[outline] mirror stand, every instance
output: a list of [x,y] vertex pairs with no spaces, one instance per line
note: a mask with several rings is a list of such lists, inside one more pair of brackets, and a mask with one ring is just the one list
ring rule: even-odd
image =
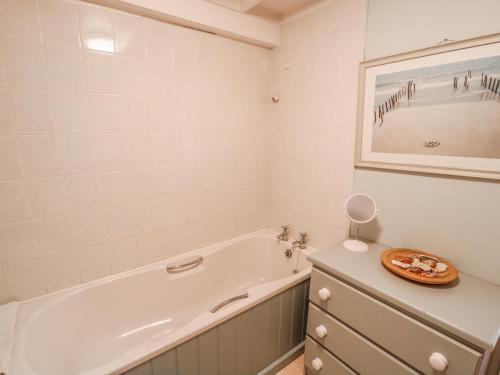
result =
[[359,229],[360,225],[359,223],[354,223],[356,224],[355,239],[351,239],[352,226],[353,222],[351,220],[349,224],[348,238],[347,240],[343,242],[343,247],[347,249],[356,252],[365,252],[370,248],[367,244],[363,242],[358,240]]

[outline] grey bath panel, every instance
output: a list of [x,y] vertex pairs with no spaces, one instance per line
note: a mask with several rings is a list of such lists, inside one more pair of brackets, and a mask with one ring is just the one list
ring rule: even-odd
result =
[[177,350],[173,349],[162,354],[152,359],[152,375],[178,375],[177,366],[177,360],[176,351]]
[[292,347],[291,343],[292,321],[293,297],[293,289],[290,289],[281,294],[281,304],[280,337],[280,345],[279,356],[283,355]]
[[219,359],[218,350],[218,337],[217,328],[214,328],[200,335],[198,341],[199,347],[198,351],[199,357],[199,375],[211,375],[219,373],[218,366],[218,357]]
[[128,372],[127,371],[127,375],[152,375],[151,362],[146,362],[136,367]]
[[251,348],[251,361],[252,374],[256,373],[267,365],[265,347],[268,340],[267,333],[267,310],[269,303],[262,303],[252,309],[252,320],[251,325],[252,329]]
[[280,356],[280,317],[281,301],[281,297],[282,296],[278,295],[269,300],[267,304],[267,325],[266,329],[267,333],[267,339],[264,345],[264,352],[265,364],[268,364],[272,362]]
[[198,338],[194,338],[182,344],[177,347],[177,359],[178,373],[184,375],[199,375],[199,367]]
[[243,312],[243,313],[236,317],[237,337],[237,341],[236,345],[237,349],[236,357],[237,361],[237,375],[251,375],[251,355],[252,319],[252,315],[253,309]]
[[305,321],[307,313],[307,299],[308,281],[297,285],[243,312],[238,315],[126,372],[125,375],[254,375],[271,364],[304,340],[305,334]]
[[219,375],[236,375],[236,319],[232,319],[227,321],[218,326],[218,341],[219,351],[218,355],[219,365]]
[[292,337],[291,346],[294,347],[300,343],[304,340],[304,327],[305,301],[306,292],[305,287],[305,283],[303,283],[294,288],[293,302],[292,323]]

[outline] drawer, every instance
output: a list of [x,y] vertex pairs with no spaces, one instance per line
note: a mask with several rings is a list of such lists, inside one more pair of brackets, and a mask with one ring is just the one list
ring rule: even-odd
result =
[[[316,340],[322,345],[350,367],[357,372],[364,375],[378,375],[382,374],[401,375],[416,375],[418,373],[379,347],[369,341],[336,319],[332,317],[315,306],[311,304],[309,307],[307,330],[307,334]],[[327,334],[324,338],[320,338],[316,335],[315,328],[320,325],[326,326]]]
[[[448,361],[448,369],[438,374],[455,375],[472,375],[476,373],[482,359],[482,354],[434,329],[414,319],[370,296],[319,270],[313,269],[311,278],[310,291],[310,300],[337,318],[418,370],[426,374],[433,375],[437,374],[431,367],[428,360],[432,353],[437,352],[445,356]],[[325,301],[320,299],[318,291],[323,288],[329,289],[330,298]]]
[[[304,364],[307,369],[307,374],[336,375],[356,375],[355,373],[333,356],[331,354],[309,337],[306,337],[305,349],[304,358]],[[315,358],[319,358],[321,361],[323,366],[321,370],[317,371],[313,369],[312,362]]]

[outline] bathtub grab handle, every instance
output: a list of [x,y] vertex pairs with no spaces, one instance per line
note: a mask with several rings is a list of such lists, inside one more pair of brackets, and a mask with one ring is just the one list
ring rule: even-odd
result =
[[216,313],[218,310],[231,303],[238,300],[248,298],[249,296],[248,292],[245,292],[245,293],[235,296],[232,297],[220,303],[214,307],[209,311],[212,313]]
[[193,268],[197,266],[203,261],[203,257],[201,256],[196,256],[195,258],[185,263],[180,264],[176,265],[167,265],[166,269],[168,273],[173,273],[180,272]]

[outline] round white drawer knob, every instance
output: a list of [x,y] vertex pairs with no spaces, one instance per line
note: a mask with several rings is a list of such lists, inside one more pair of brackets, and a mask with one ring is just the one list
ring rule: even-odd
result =
[[446,357],[440,353],[436,352],[433,352],[429,358],[429,362],[432,368],[437,371],[443,371],[447,369],[448,365],[448,361]]
[[321,288],[318,292],[319,298],[324,301],[325,301],[329,299],[331,295],[329,290],[326,288]]
[[312,363],[312,368],[316,371],[318,371],[322,369],[323,367],[323,363],[320,358],[317,357],[313,359],[311,365]]
[[328,333],[327,329],[324,325],[320,325],[315,328],[316,335],[320,338],[324,338]]

